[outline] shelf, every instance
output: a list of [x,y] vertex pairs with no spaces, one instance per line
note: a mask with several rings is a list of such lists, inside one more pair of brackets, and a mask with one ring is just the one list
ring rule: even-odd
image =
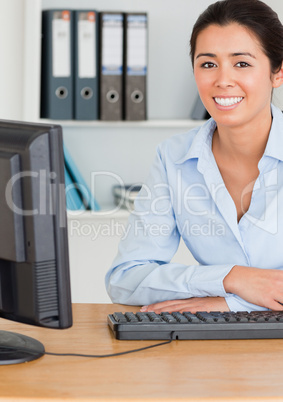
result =
[[58,124],[64,127],[68,127],[93,128],[91,127],[100,128],[150,128],[189,128],[198,126],[206,122],[204,120],[193,120],[189,119],[179,120],[156,120],[134,121],[99,121],[101,120],[93,121],[65,120],[56,120],[40,119],[39,122],[46,124]]
[[67,213],[67,218],[69,221],[74,220],[86,221],[88,222],[92,220],[107,219],[115,219],[119,220],[122,219],[126,219],[129,217],[130,213],[131,212],[126,209],[120,208],[114,207],[116,206],[112,206],[108,208],[110,209],[104,208],[98,211],[72,211],[68,210]]

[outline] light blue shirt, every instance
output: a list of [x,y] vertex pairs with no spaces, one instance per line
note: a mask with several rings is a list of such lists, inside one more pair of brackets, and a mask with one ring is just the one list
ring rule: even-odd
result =
[[[211,143],[216,124],[213,119],[208,120],[202,127],[198,127],[184,134],[174,136],[160,144],[148,179],[135,202],[135,209],[129,218],[127,236],[120,242],[118,254],[106,276],[106,284],[108,292],[113,302],[134,305],[146,305],[167,300],[195,297],[218,296],[224,297],[231,311],[266,309],[247,302],[236,295],[226,293],[222,281],[234,265],[239,265],[270,269],[282,269],[283,265],[283,115],[279,109],[271,105],[273,120],[266,149],[258,165],[260,173],[253,187],[250,207],[238,223],[236,207],[225,186],[212,152]],[[170,262],[177,250],[181,236],[199,265],[187,265]]]

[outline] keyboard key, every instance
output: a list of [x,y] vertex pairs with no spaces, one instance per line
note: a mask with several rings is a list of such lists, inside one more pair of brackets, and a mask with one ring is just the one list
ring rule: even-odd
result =
[[139,321],[144,322],[150,322],[150,319],[146,313],[141,312],[137,312],[136,315]]
[[128,322],[127,321],[127,320],[124,314],[119,312],[115,312],[113,315],[113,316],[117,322],[124,323]]
[[174,318],[175,317],[167,312],[162,312],[161,315],[164,320],[169,323],[177,323],[177,320]]
[[151,322],[164,322],[159,314],[157,314],[153,312],[148,312],[147,315]]
[[184,312],[183,314],[187,319],[189,322],[194,323],[201,323],[201,321],[196,315],[189,312]]
[[127,321],[132,322],[137,322],[139,321],[137,317],[134,313],[130,312],[127,312],[126,311],[125,316],[127,320]]
[[179,312],[173,312],[172,315],[178,322],[179,323],[188,323],[188,319],[182,314]]

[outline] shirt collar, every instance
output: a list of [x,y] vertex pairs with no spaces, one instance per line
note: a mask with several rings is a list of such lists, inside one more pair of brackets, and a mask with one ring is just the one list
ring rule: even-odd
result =
[[[280,109],[275,106],[271,104],[272,120],[272,124],[268,140],[264,154],[264,156],[269,156],[283,161],[283,114]],[[177,164],[181,164],[190,159],[199,158],[205,150],[209,147],[211,152],[211,146],[212,136],[215,130],[216,126],[216,122],[211,118],[202,126],[201,126],[194,139],[189,149],[185,153],[182,157],[175,162]]]
[[190,147],[189,150],[186,150],[185,154],[179,159],[175,162],[177,164],[181,164],[190,159],[199,158],[203,151],[204,147],[210,146],[208,147],[212,148],[211,147],[212,136],[215,130],[216,126],[216,123],[211,117],[204,125],[199,128],[199,130],[194,138]]

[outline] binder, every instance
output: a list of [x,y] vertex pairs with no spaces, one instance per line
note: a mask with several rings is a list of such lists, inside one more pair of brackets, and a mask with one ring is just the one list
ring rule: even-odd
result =
[[209,119],[210,117],[210,116],[203,104],[199,95],[198,93],[197,95],[193,109],[191,116],[192,119],[195,120],[202,120]]
[[124,117],[125,120],[146,120],[146,87],[147,65],[147,13],[125,13],[124,38]]
[[75,182],[74,184],[72,180],[70,174],[68,170],[65,165],[64,169],[65,177],[65,184],[66,204],[67,210],[84,210],[86,209],[76,187]]
[[122,120],[123,116],[123,24],[124,16],[122,13],[110,12],[101,12],[100,15],[100,93],[100,120]]
[[74,13],[74,119],[81,120],[98,120],[98,22],[97,13],[93,10],[76,10]]
[[86,210],[100,210],[100,206],[92,194],[75,163],[65,145],[64,147],[64,156],[65,168],[69,175],[71,181],[76,188]]
[[42,14],[42,62],[41,85],[41,117],[53,119],[73,119],[73,93],[72,40],[72,12],[69,10],[45,10]]

